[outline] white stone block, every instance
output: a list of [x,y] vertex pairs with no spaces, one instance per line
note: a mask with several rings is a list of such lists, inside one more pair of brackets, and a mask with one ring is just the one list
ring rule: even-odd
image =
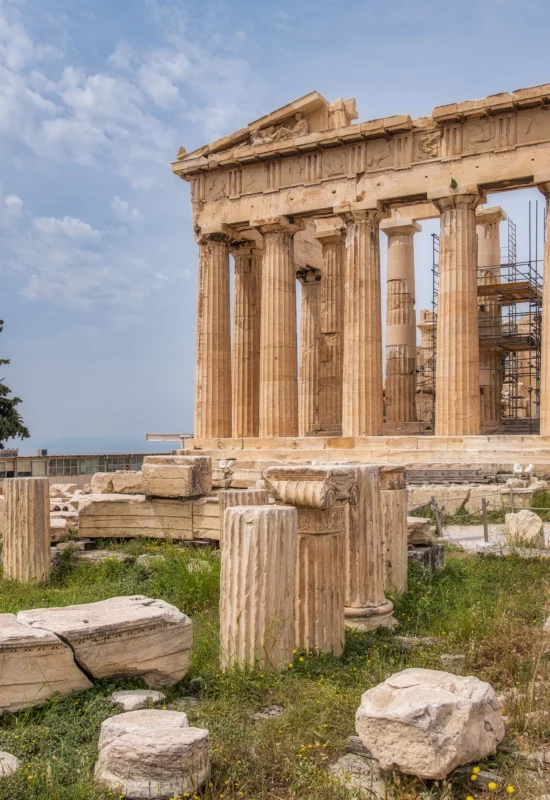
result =
[[183,497],[192,497],[210,493],[212,489],[212,463],[210,457],[196,456],[149,456],[144,459],[143,468],[143,477],[145,494],[154,497],[178,498]]

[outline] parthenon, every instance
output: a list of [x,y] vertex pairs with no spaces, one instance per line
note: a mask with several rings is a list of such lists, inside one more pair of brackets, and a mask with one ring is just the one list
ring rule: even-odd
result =
[[[451,437],[459,450],[483,449],[485,424],[500,418],[501,356],[496,344],[480,346],[480,331],[498,323],[499,307],[489,286],[499,282],[499,224],[506,212],[485,205],[491,193],[536,186],[547,199],[550,193],[550,83],[476,100],[435,107],[431,116],[413,119],[406,114],[358,123],[355,99],[328,102],[315,91],[192,153],[180,149],[172,171],[191,184],[194,232],[199,248],[199,288],[194,439],[187,446],[203,450],[325,450],[343,458],[347,449],[364,449],[376,454],[410,446],[411,437],[420,437],[416,408],[416,329],[414,240],[423,219],[440,218],[439,292],[435,389],[435,428],[424,449],[434,448],[439,437]],[[543,313],[541,342],[540,439],[550,435],[550,327]],[[380,256],[380,231],[384,232],[388,250],[385,361],[383,352]],[[547,214],[544,268],[550,271],[550,218]],[[230,308],[230,254],[234,260],[234,309]],[[300,337],[297,331],[297,279],[301,284]]]

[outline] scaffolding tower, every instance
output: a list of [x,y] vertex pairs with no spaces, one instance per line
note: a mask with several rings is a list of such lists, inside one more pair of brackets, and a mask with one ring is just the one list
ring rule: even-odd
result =
[[[529,202],[529,251],[527,261],[517,261],[517,230],[514,221],[508,220],[507,244],[503,249],[500,264],[478,269],[478,293],[480,314],[479,347],[499,349],[502,355],[503,389],[501,425],[499,433],[538,433],[540,401],[542,278],[541,273],[541,261],[538,254],[539,230],[538,201],[533,216],[531,202]],[[423,339],[427,344],[420,348],[417,370],[417,391],[431,396],[432,422],[435,422],[437,323],[437,312],[439,288],[439,236],[432,233],[432,315],[422,315],[419,327],[427,329]],[[483,285],[482,274],[493,271],[499,276],[495,282]]]

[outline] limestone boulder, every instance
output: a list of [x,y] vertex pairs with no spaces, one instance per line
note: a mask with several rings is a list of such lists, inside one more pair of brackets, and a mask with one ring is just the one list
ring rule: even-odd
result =
[[144,487],[143,476],[141,471],[119,471],[112,473],[97,473],[92,477],[91,486],[91,494],[145,494]]
[[91,485],[90,483],[91,494],[112,494],[112,473],[96,473],[92,476]]
[[364,745],[384,770],[396,770],[425,779],[443,779],[456,767],[482,760],[495,752],[505,733],[500,703],[492,687],[474,677],[460,677],[447,672],[412,668],[397,673],[364,694],[356,716],[356,729]]
[[515,546],[530,547],[542,550],[545,546],[544,525],[542,519],[535,513],[527,509],[523,509],[516,513],[506,514],[505,518],[506,530],[505,536],[506,542],[509,546]]
[[192,502],[172,499],[150,499],[142,495],[102,494],[96,495],[92,494],[78,500],[79,518],[79,530],[82,536],[93,538],[130,538],[141,537],[166,539],[189,540],[193,538],[193,517]]
[[13,774],[19,769],[20,765],[19,759],[8,752],[0,751],[0,779],[3,778],[8,777]]
[[430,520],[426,518],[407,516],[407,540],[410,545],[431,545],[434,540],[434,527]]
[[57,693],[63,694],[89,689],[92,685],[86,676],[79,668],[75,662],[71,648],[51,631],[34,628],[17,619],[14,614],[0,614],[0,712],[15,712],[29,706],[41,706],[52,696]]
[[206,781],[209,773],[209,732],[204,729],[190,727],[186,715],[179,711],[143,710],[125,713],[109,718],[102,723],[98,748],[98,759],[95,769],[96,777],[109,788],[131,800],[148,800],[158,798],[164,800],[178,796],[190,796],[199,791]]
[[116,706],[126,712],[144,709],[151,705],[158,705],[166,699],[166,695],[160,692],[152,690],[125,690],[115,692],[111,695],[111,699]]
[[212,462],[210,457],[198,456],[168,456],[148,456],[144,459],[143,468],[143,478],[145,494],[154,497],[172,498],[191,497],[210,493],[212,489]]
[[137,595],[126,597],[116,597],[94,603],[55,608],[38,609],[19,612],[17,620],[38,629],[54,632],[70,645],[77,663],[93,678],[142,676],[154,689],[172,685],[180,681],[188,671],[193,638],[192,624],[188,617],[166,602]]
[[69,483],[65,484],[62,483],[58,484],[54,484],[49,487],[49,493],[50,497],[57,497],[61,498],[74,493],[78,489],[78,485]]

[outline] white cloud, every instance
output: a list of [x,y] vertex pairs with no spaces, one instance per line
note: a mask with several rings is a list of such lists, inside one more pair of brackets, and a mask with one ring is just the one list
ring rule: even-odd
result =
[[101,238],[101,232],[94,229],[87,223],[71,217],[65,216],[64,218],[46,217],[39,217],[33,220],[33,227],[37,232],[46,236],[62,236],[73,240],[84,239],[88,240]]
[[113,67],[122,70],[129,70],[135,57],[135,52],[133,47],[127,42],[119,42],[114,52],[108,57],[108,64]]
[[111,207],[119,219],[120,219],[126,222],[135,222],[142,219],[142,213],[136,208],[131,208],[128,202],[122,199],[117,195],[111,200]]

